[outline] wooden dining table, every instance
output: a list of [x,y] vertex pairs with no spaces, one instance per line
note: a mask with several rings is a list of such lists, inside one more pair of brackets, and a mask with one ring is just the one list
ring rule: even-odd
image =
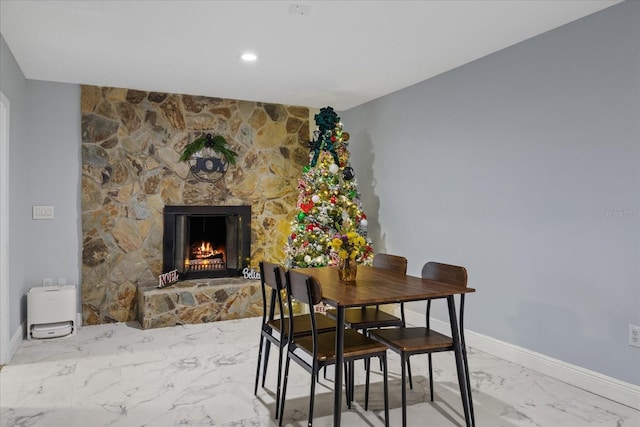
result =
[[342,405],[343,361],[345,308],[436,299],[446,299],[447,303],[456,363],[458,379],[466,422],[466,426],[473,426],[474,422],[470,383],[469,380],[463,328],[459,328],[454,296],[475,292],[473,288],[458,286],[413,276],[396,273],[371,266],[359,265],[355,282],[342,282],[338,277],[337,267],[297,268],[293,270],[312,276],[318,280],[322,288],[322,299],[328,305],[336,308],[337,324],[344,327],[337,327],[336,340],[335,385],[334,394],[334,426],[341,426]]

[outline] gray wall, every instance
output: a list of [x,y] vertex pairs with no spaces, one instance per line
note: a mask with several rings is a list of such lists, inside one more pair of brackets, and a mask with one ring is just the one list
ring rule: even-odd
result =
[[[25,149],[29,159],[24,166],[26,170],[27,215],[21,215],[27,224],[29,240],[26,244],[25,252],[36,262],[29,262],[24,277],[27,286],[40,286],[43,278],[66,278],[68,284],[79,286],[81,269],[81,221],[80,210],[81,134],[80,85],[27,80],[29,120],[33,125],[29,127],[29,139]],[[53,205],[55,209],[55,220],[31,220],[31,205]]]
[[[454,70],[340,114],[346,130],[351,134],[350,151],[377,250],[406,255],[410,273],[419,275],[424,262],[434,260],[467,266],[475,293],[468,298],[467,329],[640,386],[640,349],[627,346],[628,324],[640,325],[640,41],[640,2],[631,1],[617,5]],[[410,309],[423,312],[423,305],[415,302]]]
[[24,180],[26,175],[23,166],[26,162],[27,156],[23,148],[28,139],[27,81],[22,73],[4,39],[0,35],[0,89],[10,102],[10,139],[9,143],[10,155],[10,187],[9,191],[10,217],[10,252],[9,256],[10,274],[9,304],[11,308],[9,325],[11,338],[18,329],[22,320],[20,309],[24,293],[24,277],[25,269],[23,248],[21,242],[15,237],[26,230],[24,207],[26,203],[25,187],[20,184]]
[[[10,336],[14,335],[26,318],[26,293],[32,286],[41,286],[43,277],[66,277],[69,284],[78,284],[80,275],[80,223],[79,216],[80,150],[80,87],[75,85],[29,80],[25,78],[4,40],[0,37],[0,89],[10,101],[10,285]],[[32,220],[32,205],[55,205],[55,220]]]

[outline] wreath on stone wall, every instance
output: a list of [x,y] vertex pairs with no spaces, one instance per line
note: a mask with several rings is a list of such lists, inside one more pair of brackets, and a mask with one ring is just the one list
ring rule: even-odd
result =
[[228,169],[229,165],[235,165],[238,153],[230,149],[226,139],[220,135],[213,135],[209,133],[197,138],[185,147],[179,159],[181,161],[189,162],[191,166],[191,172],[197,179],[207,182],[215,182],[222,178]]

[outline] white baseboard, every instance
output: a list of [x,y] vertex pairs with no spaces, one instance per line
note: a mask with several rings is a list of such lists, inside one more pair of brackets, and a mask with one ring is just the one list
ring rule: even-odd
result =
[[25,337],[26,323],[27,322],[23,322],[20,327],[16,330],[15,334],[11,338],[9,345],[7,362],[8,364],[17,350],[19,345]]
[[[517,364],[582,389],[633,408],[640,410],[640,387],[569,363],[511,344],[465,329],[465,339],[467,346]],[[424,314],[405,309],[406,320],[409,325],[424,326]],[[431,327],[441,333],[450,334],[450,323],[431,318]]]

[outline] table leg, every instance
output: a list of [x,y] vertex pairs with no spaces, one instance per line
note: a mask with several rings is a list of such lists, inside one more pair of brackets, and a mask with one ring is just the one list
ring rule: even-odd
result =
[[465,369],[460,340],[460,333],[458,327],[458,323],[456,314],[454,296],[452,295],[447,297],[447,301],[451,327],[452,331],[452,336],[454,349],[459,386],[462,399],[463,406],[466,424],[469,427],[473,426],[471,419],[470,401],[469,400],[470,386],[467,382],[465,373]]
[[459,330],[460,336],[460,341],[462,353],[465,372],[465,377],[467,386],[468,396],[468,403],[470,411],[471,423],[475,427],[475,420],[471,387],[469,372],[468,361],[465,339],[463,320],[464,318],[464,308],[465,296],[466,295],[462,294],[460,304],[460,326]]
[[344,347],[344,330],[345,306],[338,306],[336,312],[337,312],[336,323],[336,353],[334,393],[334,427],[339,427],[341,423],[342,395],[343,369]]

